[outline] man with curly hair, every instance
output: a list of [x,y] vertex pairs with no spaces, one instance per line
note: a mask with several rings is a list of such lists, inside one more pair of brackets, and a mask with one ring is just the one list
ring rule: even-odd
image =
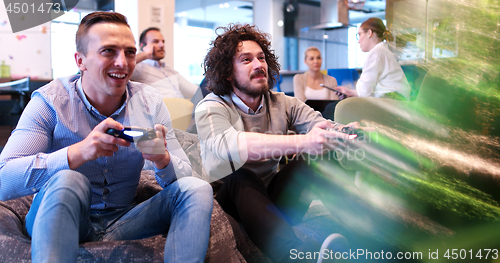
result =
[[[211,44],[211,48],[205,58],[204,67],[210,93],[196,107],[196,122],[201,145],[203,167],[211,182],[222,179],[216,198],[226,212],[241,222],[252,241],[274,262],[285,262],[293,259],[290,253],[310,252],[319,251],[319,247],[315,247],[304,243],[296,236],[291,226],[301,220],[312,200],[304,197],[309,185],[326,185],[325,179],[307,172],[307,158],[300,154],[319,155],[339,147],[339,139],[348,140],[347,135],[338,131],[345,125],[325,120],[320,114],[296,98],[272,91],[280,66],[270,44],[268,35],[259,31],[255,26],[229,24],[224,30]],[[279,161],[281,156],[300,155],[297,161],[292,161],[278,172]],[[334,234],[333,238],[338,245],[346,245],[347,241],[340,234]],[[297,135],[287,135],[290,130],[295,131]],[[353,122],[349,127],[359,125]]]

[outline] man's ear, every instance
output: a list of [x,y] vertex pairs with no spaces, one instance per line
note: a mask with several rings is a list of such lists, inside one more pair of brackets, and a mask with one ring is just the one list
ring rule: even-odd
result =
[[86,71],[87,70],[85,64],[85,56],[79,52],[75,52],[74,57],[75,55],[75,61],[77,65],[80,70],[80,72]]

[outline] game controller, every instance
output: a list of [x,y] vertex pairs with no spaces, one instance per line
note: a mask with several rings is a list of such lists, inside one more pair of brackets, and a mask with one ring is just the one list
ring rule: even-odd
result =
[[106,131],[106,133],[115,137],[124,139],[130,142],[137,142],[145,140],[150,140],[156,138],[156,134],[154,129],[152,128],[144,128],[130,127],[126,127],[122,130],[118,130],[111,128]]
[[[364,131],[360,129],[356,129],[348,126],[344,126],[339,132],[341,132],[347,134],[348,134],[348,140],[352,140],[357,138],[359,141],[359,139],[363,139],[365,134],[364,135]],[[325,130],[334,131],[338,131],[333,128],[328,128]]]

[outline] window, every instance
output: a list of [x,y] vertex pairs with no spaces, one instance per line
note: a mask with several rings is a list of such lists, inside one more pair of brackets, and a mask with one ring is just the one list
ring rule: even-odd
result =
[[203,61],[210,47],[210,43],[215,37],[215,29],[220,26],[226,26],[230,23],[253,23],[253,3],[245,1],[231,1],[224,3],[204,6],[188,3],[194,1],[176,1],[176,22],[174,26],[174,69],[191,82],[196,84],[200,84],[204,77]]
[[79,73],[79,72],[74,59],[74,54],[76,51],[75,37],[78,25],[83,17],[84,17],[91,12],[80,12],[70,11],[55,19],[51,23],[51,55],[52,75],[53,79]]
[[185,26],[182,30],[177,23],[174,26],[174,61],[175,69],[183,76],[191,82],[196,84],[200,84],[204,77],[204,72],[202,64],[205,56],[210,46],[210,41],[214,40],[214,29],[191,26]]

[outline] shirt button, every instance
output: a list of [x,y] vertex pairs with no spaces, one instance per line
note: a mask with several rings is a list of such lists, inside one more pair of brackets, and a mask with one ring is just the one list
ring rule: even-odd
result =
[[33,188],[32,191],[35,192],[37,191],[36,188]]
[[102,196],[104,197],[101,199],[106,200],[107,199],[106,196]]
[[107,173],[108,171],[108,169],[104,169],[104,172]]

